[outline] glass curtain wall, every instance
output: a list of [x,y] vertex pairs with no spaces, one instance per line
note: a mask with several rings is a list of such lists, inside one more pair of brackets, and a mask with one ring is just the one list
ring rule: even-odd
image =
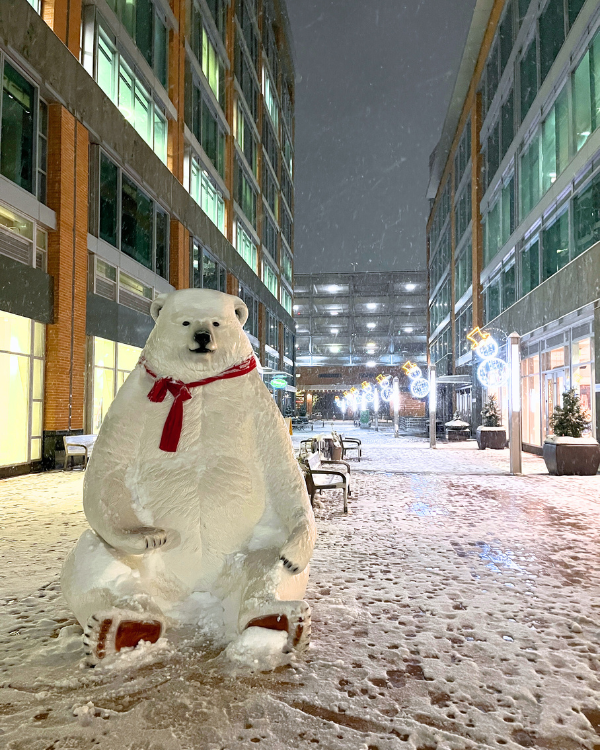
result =
[[141,348],[112,341],[97,337],[92,337],[92,359],[93,363],[92,386],[92,433],[97,434],[111,404],[120,388],[129,374],[135,367],[141,354]]
[[29,319],[0,311],[0,424],[4,427],[0,431],[0,466],[18,465],[41,459],[42,451],[45,331],[45,325]]

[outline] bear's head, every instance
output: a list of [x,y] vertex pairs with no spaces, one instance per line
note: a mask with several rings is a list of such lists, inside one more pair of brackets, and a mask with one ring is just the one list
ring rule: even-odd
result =
[[158,375],[171,377],[188,382],[216,375],[248,358],[253,352],[250,342],[243,330],[248,314],[247,307],[240,298],[209,289],[186,289],[160,295],[152,302],[151,313],[156,325],[150,334],[143,352],[148,364]]

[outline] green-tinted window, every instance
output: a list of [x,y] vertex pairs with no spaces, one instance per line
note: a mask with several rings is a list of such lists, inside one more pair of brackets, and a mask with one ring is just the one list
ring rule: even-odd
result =
[[510,267],[503,270],[502,277],[502,309],[505,310],[514,304],[516,300],[516,267],[514,263]]
[[514,178],[512,176],[509,181],[502,188],[501,228],[501,247],[506,243],[514,230],[516,225],[515,216]]
[[600,240],[600,177],[596,177],[588,187],[574,199],[573,209],[574,231],[575,246],[574,251],[575,256],[579,255]]
[[538,89],[537,58],[537,49],[535,37],[525,52],[520,62],[521,110],[521,121],[525,118],[537,94]]
[[136,33],[135,40],[138,48],[150,66],[152,67],[153,63],[153,27],[154,7],[151,0],[136,0]]
[[573,24],[580,11],[584,4],[585,0],[568,0],[568,18],[569,28]]
[[100,169],[100,213],[99,232],[100,238],[117,247],[118,214],[117,212],[118,186],[118,167],[103,154],[101,154]]
[[191,277],[192,288],[202,288],[201,265],[202,249],[194,240],[192,252],[192,279]]
[[168,264],[169,258],[169,216],[162,211],[157,210],[156,215],[156,240],[155,244],[156,250],[156,273],[166,279],[169,279],[169,268]]
[[203,266],[202,277],[203,281],[202,286],[208,289],[219,290],[219,271],[217,263],[208,255],[204,252],[203,261]]
[[154,70],[158,79],[165,88],[168,82],[168,34],[166,26],[159,17],[154,15],[154,44],[153,48],[154,60]]
[[218,119],[202,96],[200,89],[195,85],[193,89],[194,98],[192,131],[217,170],[223,177],[225,170],[225,136],[219,124]]
[[501,112],[501,144],[500,161],[504,158],[514,138],[514,91],[512,88],[509,93],[508,97],[502,105]]
[[500,52],[500,72],[501,76],[505,69],[512,50],[513,42],[513,11],[512,2],[508,1],[505,14],[500,26],[499,36]]
[[237,251],[255,273],[258,273],[257,252],[256,246],[248,234],[238,221],[237,228],[237,243],[236,247]]
[[101,30],[99,30],[98,35],[97,76],[97,83],[104,92],[116,104],[117,98],[118,56],[113,46]]
[[132,39],[135,39],[136,13],[136,5],[135,0],[117,0],[117,14],[128,32]]
[[498,120],[492,129],[488,139],[487,158],[487,186],[489,186],[499,167],[500,161],[500,121]]
[[472,243],[469,241],[458,256],[455,262],[455,295],[457,302],[467,291],[472,283]]
[[592,87],[592,126],[594,130],[600,126],[600,31],[596,35],[591,45],[590,54],[591,81]]
[[564,15],[564,5],[563,0],[549,0],[539,19],[541,80],[544,81],[564,42],[565,38]]
[[269,253],[274,260],[277,261],[277,228],[265,211],[263,218],[263,243]]
[[236,161],[237,180],[236,191],[236,197],[237,201],[245,215],[251,222],[253,226],[256,226],[256,194],[249,180],[240,166]]
[[556,101],[555,106],[556,140],[557,166],[557,175],[562,173],[566,166],[569,160],[569,114],[567,94],[567,87],[565,86]]
[[536,136],[531,142],[522,155],[520,160],[521,168],[520,178],[521,180],[521,187],[520,204],[521,208],[520,219],[524,219],[535,205],[539,202],[540,194],[539,155],[539,136]]
[[34,138],[34,120],[35,88],[9,64],[4,62],[0,155],[0,172],[7,178],[29,192],[34,192],[34,165],[33,160]]
[[121,231],[121,250],[148,268],[152,269],[153,209],[153,201],[147,196],[131,181],[123,175],[122,180],[122,208]]
[[486,319],[488,322],[501,314],[500,285],[500,279],[498,278],[486,289]]
[[542,133],[542,193],[546,192],[556,179],[557,175],[556,130],[555,109],[553,108],[543,124]]
[[216,26],[223,41],[225,40],[226,16],[226,9],[225,0],[206,0]]
[[573,77],[573,93],[574,113],[575,135],[575,144],[577,152],[585,144],[592,131],[592,118],[590,64],[590,53],[588,51],[575,71]]
[[545,280],[551,276],[567,264],[569,260],[569,225],[568,212],[565,212],[551,225],[543,231],[542,236],[543,260],[543,279]]
[[537,239],[522,252],[521,257],[521,267],[522,295],[524,296],[534,289],[539,285],[539,240]]
[[291,284],[292,282],[292,260],[290,255],[285,250],[282,254],[282,273],[284,278]]
[[282,305],[287,312],[291,315],[292,313],[292,298],[290,294],[282,287],[281,292],[281,301]]

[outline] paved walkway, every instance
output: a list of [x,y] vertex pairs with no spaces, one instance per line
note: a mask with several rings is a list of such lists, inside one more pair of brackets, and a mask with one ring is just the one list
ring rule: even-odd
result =
[[63,750],[97,748],[120,750],[242,749],[255,745],[274,749],[321,747],[331,750],[469,750],[536,748],[552,750],[600,750],[600,568],[600,478],[549,478],[539,457],[526,456],[523,477],[508,477],[508,452],[479,452],[471,445],[444,445],[430,452],[424,440],[361,432],[366,447],[363,462],[352,461],[356,489],[349,516],[343,517],[341,495],[326,492],[316,513],[319,532],[308,596],[313,609],[313,644],[305,658],[267,674],[235,669],[193,634],[181,634],[165,649],[151,649],[131,666],[90,671],[80,669],[80,633],[61,597],[56,583],[61,561],[86,523],[80,509],[81,473],[55,473],[0,482],[0,746],[15,750]]

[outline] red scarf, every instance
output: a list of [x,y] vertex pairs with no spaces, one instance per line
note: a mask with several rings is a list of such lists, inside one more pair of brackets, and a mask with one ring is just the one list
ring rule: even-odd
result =
[[176,452],[181,434],[183,419],[183,403],[192,398],[191,388],[199,387],[220,380],[225,380],[238,377],[247,374],[257,367],[256,359],[252,354],[249,358],[217,375],[187,384],[179,380],[168,377],[159,378],[155,373],[151,371],[143,359],[139,360],[144,366],[147,373],[156,380],[147,397],[152,402],[163,402],[169,391],[173,397],[173,402],[164,426],[159,447],[166,452]]

